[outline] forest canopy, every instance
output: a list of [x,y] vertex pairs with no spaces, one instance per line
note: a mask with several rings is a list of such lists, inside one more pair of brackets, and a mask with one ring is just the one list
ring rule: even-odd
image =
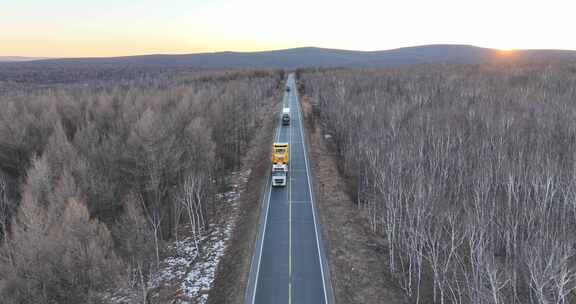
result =
[[387,266],[396,276],[407,296],[415,303],[570,303],[576,287],[576,157],[576,63],[572,62],[477,65],[434,65],[388,70],[300,71],[304,90],[313,100],[315,115],[325,133],[331,134],[338,153],[342,172],[351,179],[358,208],[372,232],[386,239]]
[[[112,287],[137,288],[158,264],[162,254],[162,242],[174,237],[180,217],[186,218],[196,233],[206,229],[212,220],[216,192],[229,172],[239,166],[241,158],[256,131],[260,128],[263,106],[274,102],[283,73],[274,71],[154,71],[125,68],[67,67],[63,69],[9,71],[10,78],[0,82],[0,283],[1,303],[83,303],[97,300],[100,292]],[[51,70],[56,76],[53,84],[42,81]]]

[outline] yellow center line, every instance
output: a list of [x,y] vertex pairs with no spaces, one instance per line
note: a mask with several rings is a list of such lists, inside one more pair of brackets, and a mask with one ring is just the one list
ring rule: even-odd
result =
[[[292,279],[292,260],[291,239],[292,241],[291,232],[292,229],[291,224],[292,220],[291,213],[291,170],[292,158],[291,153],[294,147],[292,147],[292,130],[293,122],[291,120],[289,130],[289,165],[288,163],[289,169],[288,175],[287,177],[289,182],[288,191],[289,213],[289,280],[288,284],[289,292],[288,303],[291,304],[292,284],[291,285]],[[289,99],[289,107],[290,105],[290,97]]]

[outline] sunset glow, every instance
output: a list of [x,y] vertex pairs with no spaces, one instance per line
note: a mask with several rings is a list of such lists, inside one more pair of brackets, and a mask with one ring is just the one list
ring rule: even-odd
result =
[[468,44],[505,50],[532,48],[561,49],[576,49],[576,39],[572,39],[573,18],[571,14],[576,8],[572,1],[508,1],[490,0],[478,2],[452,0],[430,1],[376,1],[360,0],[352,2],[316,1],[297,0],[282,4],[263,0],[234,1],[228,0],[176,0],[161,2],[150,0],[134,0],[120,1],[104,0],[91,2],[66,0],[43,1],[39,0],[6,0],[0,12],[0,55],[69,57],[129,55],[159,53],[188,53],[222,51],[253,51],[308,46],[361,50],[379,50],[426,44]]
[[504,49],[500,48],[502,49],[497,49],[499,55],[507,57],[512,56],[516,54],[518,50],[514,49]]

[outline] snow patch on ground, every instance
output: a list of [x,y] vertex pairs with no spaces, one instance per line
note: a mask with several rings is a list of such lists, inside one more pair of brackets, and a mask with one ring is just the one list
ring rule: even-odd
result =
[[[217,198],[228,206],[232,211],[228,219],[224,221],[225,225],[218,225],[212,224],[208,230],[209,232],[200,239],[200,254],[198,254],[195,245],[190,238],[180,242],[176,246],[185,251],[185,254],[175,257],[167,258],[168,264],[173,265],[162,272],[160,282],[170,282],[174,278],[184,279],[180,284],[181,295],[175,303],[185,304],[198,303],[203,304],[207,303],[208,297],[208,293],[211,287],[215,277],[218,264],[225,251],[228,241],[232,234],[237,217],[237,202],[250,174],[251,170],[247,170],[242,172],[233,172],[231,178],[233,182],[229,191],[218,194]],[[181,267],[188,269],[186,273],[176,270]]]
[[[174,281],[179,279],[186,275],[190,266],[191,266],[198,257],[198,252],[196,248],[195,243],[191,237],[188,237],[183,240],[177,241],[172,244],[171,252],[174,252],[174,255],[165,258],[162,262],[161,270],[154,275],[151,280],[150,289],[158,288],[165,284],[173,283]],[[202,242],[204,238],[201,238],[200,242]]]
[[191,266],[182,283],[181,287],[185,294],[185,298],[194,299],[194,302],[185,302],[181,301],[180,303],[206,303],[208,298],[208,292],[211,286],[215,276],[217,267],[226,247],[226,244],[231,235],[232,229],[232,225],[229,224],[222,228],[216,228],[212,234],[206,237],[204,244],[202,248],[202,253],[198,259],[198,261]]
[[[166,302],[165,295],[160,294],[165,290],[169,291],[169,303],[184,304],[207,304],[209,290],[212,286],[215,277],[218,264],[225,251],[228,241],[232,234],[238,216],[238,199],[243,191],[251,171],[250,169],[244,171],[232,173],[230,178],[231,186],[229,191],[217,194],[217,200],[223,203],[222,208],[228,210],[227,217],[217,224],[211,224],[196,243],[191,235],[167,245],[166,251],[172,253],[161,261],[160,270],[152,275],[147,288],[154,302]],[[135,290],[123,289],[118,289],[102,295],[104,301],[108,303],[122,304],[142,303],[141,299]],[[190,225],[186,229],[190,231]]]

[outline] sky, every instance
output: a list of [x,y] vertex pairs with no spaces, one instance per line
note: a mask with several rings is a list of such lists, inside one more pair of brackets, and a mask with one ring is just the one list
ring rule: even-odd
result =
[[92,57],[149,54],[173,54],[224,51],[256,51],[310,46],[369,51],[428,44],[465,44],[502,49],[576,49],[576,16],[576,0],[475,0],[382,0],[378,1],[358,0],[349,1],[307,0],[278,1],[274,0],[69,0],[0,0],[0,56],[71,57]]

